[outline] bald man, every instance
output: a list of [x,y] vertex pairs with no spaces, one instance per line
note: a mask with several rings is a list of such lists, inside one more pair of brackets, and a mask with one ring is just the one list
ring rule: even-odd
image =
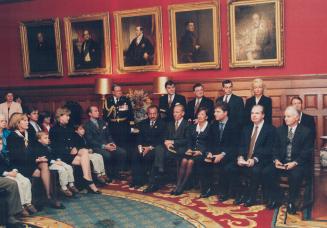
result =
[[286,125],[283,125],[277,129],[276,143],[274,145],[273,163],[263,171],[263,175],[269,177],[270,181],[267,181],[267,187],[270,198],[268,204],[268,208],[273,208],[277,206],[277,201],[280,195],[278,180],[281,175],[288,176],[289,188],[289,196],[287,209],[289,214],[296,214],[296,209],[294,204],[299,192],[301,183],[306,173],[310,173],[309,167],[310,156],[313,150],[313,143],[311,139],[312,138],[310,129],[299,123],[300,113],[294,106],[288,106],[285,111],[285,121]]

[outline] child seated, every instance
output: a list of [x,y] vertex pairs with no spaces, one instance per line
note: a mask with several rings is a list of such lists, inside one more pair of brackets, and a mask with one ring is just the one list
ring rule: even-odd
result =
[[[38,212],[35,208],[31,203],[32,198],[31,183],[29,179],[25,177],[21,174],[19,172],[17,169],[9,169],[8,166],[7,162],[3,155],[0,152],[0,170],[1,174],[5,177],[13,180],[17,182],[20,197],[22,206],[23,208],[22,215],[25,216],[30,216],[28,215]],[[1,137],[0,138],[0,151],[2,151],[3,145],[3,141]]]
[[69,197],[73,196],[73,193],[77,193],[79,192],[77,188],[75,187],[74,182],[73,168],[69,165],[62,161],[59,157],[55,157],[55,155],[51,152],[51,148],[49,146],[50,140],[49,142],[49,137],[48,133],[47,133],[43,131],[37,133],[37,144],[36,142],[32,150],[33,155],[34,154],[35,158],[41,162],[47,161],[49,164],[49,169],[52,170],[57,170],[59,174],[59,182],[61,187],[61,191],[65,196]]
[[79,149],[83,148],[87,148],[89,152],[89,157],[93,165],[94,171],[97,176],[97,178],[98,182],[102,184],[109,183],[110,181],[106,174],[105,170],[104,163],[102,155],[97,153],[93,153],[93,150],[88,148],[87,145],[85,137],[84,139],[85,131],[85,130],[83,126],[82,125],[79,125],[75,126],[76,139],[76,143]]

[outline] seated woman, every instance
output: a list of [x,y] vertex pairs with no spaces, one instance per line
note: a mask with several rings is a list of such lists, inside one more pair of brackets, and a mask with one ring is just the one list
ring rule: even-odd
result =
[[49,133],[50,129],[52,126],[51,120],[51,116],[50,112],[46,111],[42,112],[41,112],[39,116],[39,121],[38,123],[41,127],[43,132],[44,131],[48,133]]
[[30,149],[28,133],[27,131],[28,127],[28,117],[24,114],[18,113],[14,113],[11,117],[9,121],[9,127],[13,132],[8,136],[7,140],[8,154],[11,166],[16,169],[24,176],[29,178],[32,177],[41,177],[46,193],[49,205],[55,208],[60,209],[64,209],[64,206],[58,201],[52,198],[50,190],[50,174],[48,164],[46,159],[42,158],[38,158],[34,160]]
[[181,161],[180,166],[178,173],[177,184],[176,188],[171,194],[175,195],[179,195],[183,193],[185,184],[186,184],[195,163],[198,163],[204,160],[207,149],[208,142],[209,136],[209,124],[207,120],[208,118],[208,110],[202,106],[198,111],[197,115],[198,123],[195,125],[193,125],[189,128],[187,140],[188,140],[188,148],[183,157]]
[[50,130],[49,136],[50,136],[51,147],[54,154],[58,157],[64,162],[68,164],[74,165],[81,166],[83,174],[83,180],[85,184],[89,189],[91,193],[99,194],[101,193],[97,188],[94,183],[92,179],[90,161],[88,150],[84,148],[77,150],[77,144],[74,139],[74,130],[68,124],[70,117],[70,110],[66,108],[58,108],[56,111],[56,118],[57,122]]

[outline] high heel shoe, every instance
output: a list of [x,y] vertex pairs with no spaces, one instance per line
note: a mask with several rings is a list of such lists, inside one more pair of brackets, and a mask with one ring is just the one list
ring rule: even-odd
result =
[[90,186],[91,185],[95,184],[94,183],[93,181],[89,180],[88,180],[83,177],[83,180],[85,184],[88,191],[89,192],[95,194],[101,194],[102,192],[97,189],[97,190],[92,189]]

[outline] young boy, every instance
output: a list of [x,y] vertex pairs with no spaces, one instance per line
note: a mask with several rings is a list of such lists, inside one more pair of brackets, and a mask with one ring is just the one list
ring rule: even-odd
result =
[[36,158],[44,157],[48,159],[49,165],[49,169],[52,170],[57,170],[59,174],[59,180],[61,188],[61,191],[65,196],[70,197],[75,193],[79,192],[75,186],[74,185],[74,179],[72,166],[69,165],[64,162],[59,158],[55,158],[49,146],[50,141],[49,140],[49,136],[47,132],[41,131],[36,134],[37,139],[37,143],[33,146],[33,153]]
[[87,146],[87,145],[86,141],[84,137],[85,133],[85,130],[83,126],[82,125],[78,125],[73,129],[75,129],[76,137],[76,143],[79,149],[83,148],[87,148],[88,150],[89,152],[89,157],[93,165],[94,171],[96,173],[98,182],[101,184],[109,183],[110,181],[105,172],[104,162],[103,159],[102,155],[101,155],[97,153],[93,153],[92,149],[88,149]]
[[[25,177],[21,174],[19,172],[17,169],[8,169],[7,161],[5,160],[4,156],[0,153],[0,174],[5,177],[13,180],[17,182],[20,197],[22,206],[23,208],[22,214],[23,216],[27,216],[31,214],[36,213],[37,211],[33,205],[31,204],[32,196],[31,187],[31,183],[29,179]],[[1,136],[0,138],[0,152],[1,152],[3,148],[3,141]]]

